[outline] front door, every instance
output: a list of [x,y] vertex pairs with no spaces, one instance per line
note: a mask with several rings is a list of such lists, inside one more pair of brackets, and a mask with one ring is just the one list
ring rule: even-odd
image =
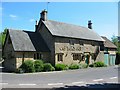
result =
[[109,65],[109,54],[104,54],[104,61],[105,65]]
[[89,64],[89,62],[90,56],[88,55],[86,55],[86,58],[85,63],[88,64]]

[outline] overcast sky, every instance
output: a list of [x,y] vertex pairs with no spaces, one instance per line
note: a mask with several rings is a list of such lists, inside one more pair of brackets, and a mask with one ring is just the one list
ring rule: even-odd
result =
[[[64,22],[81,26],[87,27],[87,24],[88,20],[91,20],[93,24],[93,30],[99,34],[99,35],[109,37],[107,38],[111,38],[113,34],[114,35],[118,35],[118,3],[116,2],[95,2],[60,2],[50,2],[48,5],[48,19],[57,21]],[[47,3],[45,2],[41,2],[29,3],[31,2],[24,3],[26,2],[21,3],[13,2],[15,3],[10,2],[8,3],[4,2],[3,2],[1,7],[0,5],[0,10],[2,10],[2,14],[0,14],[1,17],[2,15],[2,29],[0,26],[0,30],[2,30],[2,31],[6,28],[11,28],[15,29],[35,31],[35,20],[39,20],[40,16],[40,12],[44,9],[47,9]]]

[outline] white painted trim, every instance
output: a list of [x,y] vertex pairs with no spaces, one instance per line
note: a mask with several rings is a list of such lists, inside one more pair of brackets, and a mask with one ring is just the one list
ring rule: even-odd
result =
[[32,86],[37,84],[18,84],[22,86],[23,85],[31,85]]
[[96,79],[92,81],[98,82],[96,81],[102,81],[104,79]]
[[116,79],[118,77],[112,77],[109,79]]
[[72,82],[72,84],[80,84],[85,82]]
[[48,85],[63,85],[63,83],[48,83]]

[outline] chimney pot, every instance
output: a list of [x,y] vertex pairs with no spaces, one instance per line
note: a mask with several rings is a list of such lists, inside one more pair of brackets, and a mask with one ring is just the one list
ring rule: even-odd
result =
[[92,29],[92,23],[90,19],[88,22],[88,28],[91,29]]
[[38,25],[38,23],[36,19],[35,30],[36,31],[37,31]]
[[41,15],[41,19],[44,21],[48,20],[47,19],[47,12],[48,11],[44,10],[40,13]]
[[36,21],[36,25],[38,25],[37,19]]

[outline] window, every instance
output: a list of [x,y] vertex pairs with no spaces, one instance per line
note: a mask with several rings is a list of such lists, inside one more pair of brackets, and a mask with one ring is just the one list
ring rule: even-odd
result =
[[73,60],[81,60],[82,58],[80,53],[73,53]]
[[85,45],[83,43],[83,41],[79,41],[80,46],[81,45]]
[[59,53],[57,56],[57,60],[59,61],[63,61],[63,53]]
[[69,44],[71,45],[74,45],[74,40],[69,40]]
[[34,59],[42,59],[42,57],[41,53],[35,53],[34,55]]
[[91,45],[94,46],[95,46],[95,42],[91,41]]

